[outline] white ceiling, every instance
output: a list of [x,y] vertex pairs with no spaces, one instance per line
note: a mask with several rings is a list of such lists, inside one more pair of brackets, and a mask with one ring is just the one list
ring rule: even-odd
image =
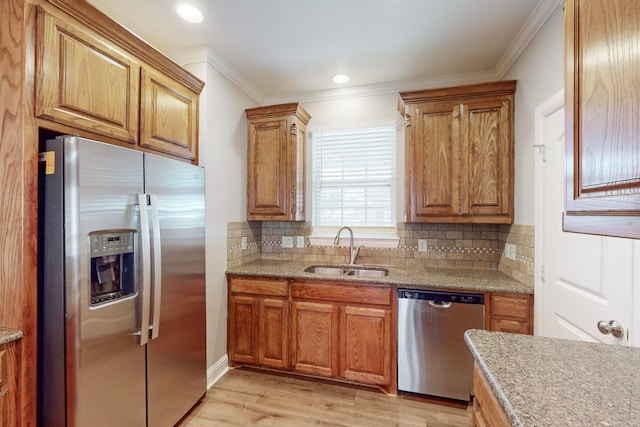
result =
[[[500,79],[561,0],[89,0],[92,4],[169,56],[184,64],[184,52],[204,52],[211,62],[258,101],[327,97],[331,94],[385,92],[440,86],[446,84]],[[189,24],[176,16],[175,7],[179,1],[200,6],[206,19],[201,24]],[[347,85],[339,87],[330,80],[335,73],[346,73],[352,78]]]

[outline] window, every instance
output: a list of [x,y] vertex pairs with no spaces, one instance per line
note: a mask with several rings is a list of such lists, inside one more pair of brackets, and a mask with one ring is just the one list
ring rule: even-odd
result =
[[396,133],[395,124],[358,129],[317,131],[312,133],[312,220],[314,231],[335,231],[335,228],[344,225],[372,229],[378,232],[387,232],[395,231],[396,223]]

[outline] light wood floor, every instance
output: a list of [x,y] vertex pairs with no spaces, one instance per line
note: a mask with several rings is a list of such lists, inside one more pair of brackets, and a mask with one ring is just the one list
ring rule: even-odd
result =
[[276,426],[280,427],[325,426],[427,426],[467,427],[472,425],[470,408],[462,409],[391,396],[372,390],[337,384],[331,384],[242,369],[232,369],[210,389],[204,399],[178,427],[225,426]]

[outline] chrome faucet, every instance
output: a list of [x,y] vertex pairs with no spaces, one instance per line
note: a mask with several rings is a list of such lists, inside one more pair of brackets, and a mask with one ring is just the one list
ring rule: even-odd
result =
[[334,246],[339,244],[341,232],[346,229],[350,235],[350,264],[353,265],[358,255],[359,251],[364,245],[361,245],[354,249],[354,236],[353,232],[351,228],[346,226],[342,226],[338,231],[334,240]]

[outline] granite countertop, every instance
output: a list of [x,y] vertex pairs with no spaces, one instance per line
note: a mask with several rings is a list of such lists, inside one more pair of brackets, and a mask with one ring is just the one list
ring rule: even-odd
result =
[[475,291],[508,292],[516,293],[533,294],[533,287],[521,283],[497,271],[489,270],[453,269],[443,268],[429,268],[417,266],[404,267],[375,265],[376,268],[385,267],[389,272],[387,276],[380,278],[364,278],[348,276],[330,276],[304,272],[305,268],[311,265],[327,265],[320,263],[297,261],[269,260],[259,260],[254,262],[227,269],[228,274],[306,279],[318,279],[333,280],[338,279],[346,281],[387,284],[435,289],[440,288]]
[[23,332],[20,330],[13,329],[0,327],[0,345],[6,344],[19,339],[23,338]]
[[640,396],[640,348],[629,347],[477,330],[470,330],[465,333],[465,339],[471,351],[513,426],[533,427],[574,426],[640,426],[640,406],[637,401]]

